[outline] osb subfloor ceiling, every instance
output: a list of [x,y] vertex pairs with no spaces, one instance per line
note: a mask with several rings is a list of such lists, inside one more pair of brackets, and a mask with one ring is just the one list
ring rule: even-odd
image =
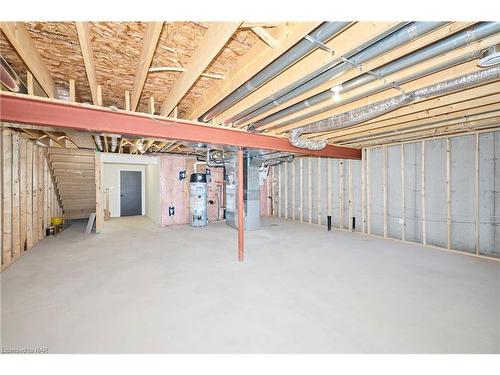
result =
[[[477,56],[487,48],[500,42],[499,31],[477,38],[474,29],[484,24],[479,22],[448,22],[364,63],[361,67],[352,67],[296,98],[277,104],[250,120],[233,123],[232,119],[276,93],[340,57],[348,58],[359,48],[363,48],[405,25],[401,22],[352,22],[327,42],[212,119],[215,124],[244,128],[264,119],[265,125],[259,129],[267,134],[286,136],[291,129],[409,91],[454,78],[479,70]],[[202,50],[205,54],[211,47],[215,56],[176,101],[177,116],[181,118],[196,119],[244,83],[246,79],[235,85],[242,71],[250,78],[310,33],[320,22],[303,23],[283,22],[245,22],[218,48],[211,38],[209,48],[203,45],[204,36],[214,23],[206,22],[164,22],[155,46],[140,95],[137,111],[152,112],[150,103],[154,102],[154,112],[160,112],[161,104],[173,96],[173,90],[192,65],[194,56]],[[357,147],[361,147],[497,127],[500,121],[500,94],[497,80],[482,85],[424,100],[355,126],[307,136],[326,139],[329,143]],[[143,22],[89,22],[88,27],[96,84],[102,86],[102,105],[125,109],[125,92],[132,92],[142,51],[146,43],[148,24]],[[75,22],[28,22],[23,25],[53,80],[60,98],[68,97],[70,79],[76,82],[75,94],[77,102],[93,102],[84,58]],[[268,117],[301,101],[339,86],[346,82],[455,35],[466,32],[469,38],[466,44],[361,86],[341,96],[307,106],[289,116]],[[0,53],[24,81],[27,77],[28,67],[4,33],[0,32]],[[149,152],[156,152],[166,145],[168,150],[182,150],[182,144],[175,145],[163,140],[120,140],[116,150],[137,151],[136,143],[146,144]],[[53,138],[39,133],[31,136],[43,137],[54,144]],[[101,134],[101,141],[111,147],[110,139]],[[151,71],[151,69],[166,67],[168,71]],[[396,82],[397,86],[387,87],[387,82]],[[65,139],[63,134],[54,134],[56,138]]]

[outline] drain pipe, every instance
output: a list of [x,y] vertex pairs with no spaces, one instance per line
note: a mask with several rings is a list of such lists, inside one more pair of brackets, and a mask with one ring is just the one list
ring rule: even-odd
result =
[[[386,76],[397,72],[419,63],[467,45],[475,41],[500,32],[500,22],[485,22],[447,38],[392,62],[372,71],[371,74],[367,73],[342,84],[337,93],[339,95]],[[334,95],[331,90],[326,90],[322,92],[271,115],[259,121],[250,128],[257,129],[264,125],[326,100],[331,100]],[[281,104],[297,96],[296,93],[291,93],[280,99]],[[309,83],[304,92],[319,84],[327,80],[323,78],[313,84]],[[328,73],[328,79],[332,79],[331,73]],[[351,61],[356,64],[360,62]],[[335,75],[340,74],[338,71]]]
[[351,22],[324,22],[312,32],[262,70],[225,98],[198,119],[201,121],[207,122],[230,107],[273,78],[305,56],[318,48],[342,30],[348,26]]
[[406,25],[393,32],[381,39],[378,35],[368,46],[360,51],[353,51],[315,71],[307,82],[298,85],[297,82],[281,90],[251,107],[225,122],[236,125],[244,123],[260,114],[272,109],[337,76],[353,67],[343,58],[348,57],[348,61],[352,64],[359,65],[421,36],[446,24],[446,22],[414,22]]
[[421,99],[442,95],[451,92],[495,80],[500,79],[500,66],[496,66],[492,68],[483,70],[454,79],[442,82],[416,90],[350,111],[310,124],[291,130],[289,136],[290,143],[297,147],[313,150],[320,150],[327,146],[327,140],[315,140],[305,138],[301,135],[332,130],[355,125],[372,119]]

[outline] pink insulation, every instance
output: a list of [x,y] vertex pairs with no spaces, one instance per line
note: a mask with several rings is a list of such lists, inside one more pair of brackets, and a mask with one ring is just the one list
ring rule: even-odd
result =
[[[160,209],[160,222],[161,226],[165,226],[190,223],[189,212],[189,178],[192,173],[195,160],[193,157],[187,157],[172,155],[160,157],[159,164],[161,206]],[[225,204],[224,193],[224,187],[223,168],[210,168],[211,178],[208,184],[207,211],[209,222],[213,222],[219,220],[223,220],[224,204]],[[272,172],[270,169],[269,174],[260,187],[260,212],[261,216],[271,216],[271,202],[269,198],[271,190]],[[179,181],[179,172],[184,170],[186,171],[186,178]],[[204,171],[206,166],[202,165],[198,167],[198,172]],[[174,207],[174,214],[169,216],[169,207]]]
[[[193,171],[195,158],[191,157],[169,155],[160,157],[159,167],[161,204],[160,211],[160,220],[161,226],[165,226],[190,223],[189,210],[189,178]],[[223,174],[223,168],[210,168],[211,180],[208,186],[207,212],[209,221],[223,220],[224,195]],[[186,178],[179,181],[179,172],[184,170],[186,171]],[[174,215],[169,215],[169,207],[174,207]],[[205,171],[205,166],[198,166],[198,172]]]

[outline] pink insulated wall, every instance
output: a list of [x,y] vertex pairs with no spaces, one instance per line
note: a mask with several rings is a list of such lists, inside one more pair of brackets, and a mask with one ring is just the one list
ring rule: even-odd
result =
[[[170,155],[160,157],[159,164],[160,190],[160,225],[165,226],[189,223],[189,177],[194,171],[195,158],[181,156]],[[209,222],[214,222],[219,220],[223,220],[223,216],[225,200],[224,193],[224,187],[223,168],[210,168],[211,178],[208,184],[207,211]],[[261,216],[270,216],[270,200],[268,197],[270,194],[271,176],[270,174],[260,187],[260,210]],[[179,174],[182,170],[186,172],[186,178],[179,180]],[[199,164],[197,172],[205,172],[205,166]],[[172,215],[169,208],[174,207],[174,212]]]

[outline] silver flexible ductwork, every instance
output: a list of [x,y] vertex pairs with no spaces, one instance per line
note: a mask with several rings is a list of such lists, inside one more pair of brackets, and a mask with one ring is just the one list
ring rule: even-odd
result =
[[[366,73],[342,84],[337,94],[340,95],[356,88],[407,68],[419,63],[462,47],[476,41],[494,34],[500,32],[500,22],[486,22],[477,25],[467,30],[462,31],[449,37],[394,61],[374,70],[370,73]],[[333,96],[332,90],[326,90],[303,101],[299,102],[273,114],[264,118],[251,126],[250,129],[257,129],[267,124],[294,113],[327,100],[331,100]],[[245,121],[278,105],[284,103],[322,83],[340,74],[351,67],[349,64],[341,65],[332,69],[335,73],[328,71],[314,80],[307,83],[307,87],[302,87],[295,92],[292,92],[282,97],[272,105],[264,107],[253,113],[251,117],[246,117]],[[357,65],[368,60],[360,59],[354,57],[348,60]],[[278,125],[285,126],[286,122]],[[387,37],[391,40],[392,36]],[[372,47],[376,48],[377,44]]]
[[395,82],[387,83],[379,87],[346,99],[341,97],[335,99],[333,104],[307,113],[286,121],[284,121],[271,127],[267,128],[267,130],[275,130],[322,113],[332,110],[340,106],[365,98],[369,96],[386,90],[397,85],[399,86],[417,79],[443,70],[478,58],[479,52],[477,51],[466,55],[461,56],[443,63],[404,77],[405,78]]
[[302,137],[303,134],[307,134],[332,130],[355,125],[372,119],[404,106],[415,101],[425,98],[441,95],[480,84],[500,78],[500,65],[492,68],[476,72],[454,79],[435,84],[359,108],[310,124],[299,127],[290,131],[289,138],[291,144],[297,147],[313,150],[320,150],[327,146],[327,140],[313,140]]
[[292,65],[308,54],[320,47],[320,43],[326,42],[339,32],[348,26],[352,22],[324,22],[306,37],[296,44],[249,80],[225,98],[198,119],[205,122],[210,120],[236,103]]

